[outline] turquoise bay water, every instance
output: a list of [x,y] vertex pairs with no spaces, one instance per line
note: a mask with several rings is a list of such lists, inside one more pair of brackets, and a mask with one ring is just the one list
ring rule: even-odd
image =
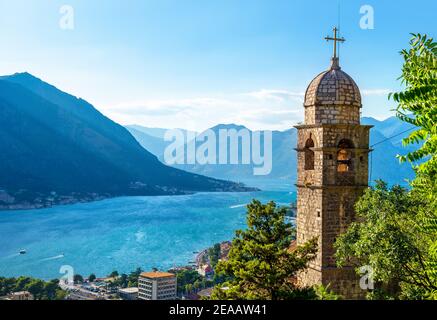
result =
[[[26,211],[0,211],[0,276],[10,277],[24,275],[47,279],[60,278],[59,268],[64,265],[71,265],[76,273],[87,275],[94,273],[98,276],[104,276],[115,270],[128,273],[138,267],[149,269],[156,267],[164,270],[176,265],[187,265],[194,257],[194,252],[208,247],[217,242],[232,239],[236,229],[245,228],[245,205],[255,198],[265,202],[273,199],[282,205],[287,205],[296,198],[290,184],[272,181],[267,183],[251,183],[262,187],[264,191],[249,193],[201,193],[183,196],[145,197],[130,197],[110,199],[97,202]],[[27,250],[27,254],[23,255],[18,254],[21,249]]]

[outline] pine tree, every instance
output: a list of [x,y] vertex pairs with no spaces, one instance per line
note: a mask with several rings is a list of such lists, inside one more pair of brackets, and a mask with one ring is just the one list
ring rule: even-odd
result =
[[294,228],[289,224],[285,222],[286,208],[278,208],[273,201],[265,205],[255,199],[248,207],[247,218],[247,230],[238,230],[232,244],[229,256],[227,261],[220,261],[215,271],[231,280],[229,280],[213,289],[212,299],[235,299],[246,300],[255,299],[276,300],[308,297],[312,292],[310,288],[299,289],[296,285],[296,276],[299,271],[303,271],[310,261],[314,259],[317,251],[317,239],[313,239],[306,244],[291,250],[290,246],[295,234]]

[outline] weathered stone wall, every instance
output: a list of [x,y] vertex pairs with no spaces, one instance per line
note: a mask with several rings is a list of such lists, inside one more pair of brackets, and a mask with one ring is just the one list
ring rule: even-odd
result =
[[305,108],[305,123],[310,124],[314,124],[318,125],[323,124],[360,124],[360,107],[353,106],[335,105],[318,105],[316,106],[310,106]]
[[360,288],[360,277],[356,273],[356,271],[352,268],[345,268],[340,269],[336,268],[325,268],[322,273],[322,283],[325,287],[329,285],[329,289],[347,299],[352,299],[357,300],[364,299],[367,292],[368,291]]
[[[372,126],[350,125],[333,125],[309,126],[306,125],[302,126],[297,126],[298,130],[298,175],[297,184],[309,186],[314,185],[353,185],[366,186],[368,182],[369,154],[369,131]],[[339,150],[338,145],[343,138],[351,141],[354,147],[350,150],[351,156],[351,171],[343,173],[337,172],[337,154]],[[314,170],[305,170],[305,143],[310,137],[314,142]]]
[[357,275],[355,270],[351,268],[344,268],[340,269],[336,268],[326,268],[317,270],[310,267],[298,274],[298,282],[303,285],[310,287],[322,284],[330,290],[346,299],[362,300],[366,297],[367,290],[360,288],[360,277]]
[[[366,186],[368,182],[369,148],[369,134],[370,126],[352,125],[325,125],[323,128],[323,174],[322,181],[323,185],[351,185]],[[351,163],[349,172],[339,173],[337,170],[337,157],[339,142],[344,139],[350,140],[355,148],[350,150]]]
[[310,287],[321,284],[323,283],[322,278],[322,273],[319,269],[315,269],[311,267],[310,267],[299,273],[297,277],[298,281],[301,285],[306,287]]
[[[303,128],[300,130],[298,130],[298,173],[297,183],[301,185],[320,185],[322,181],[323,156],[321,152],[315,150],[323,141],[323,132],[321,128]],[[305,154],[304,149],[306,142],[310,137],[314,142],[314,170],[305,170]]]
[[[354,204],[367,186],[368,180],[369,126],[351,125],[326,125],[308,125],[298,126],[298,145],[297,214],[296,222],[297,226],[297,244],[301,245],[313,238],[318,238],[318,251],[317,258],[309,264],[309,268],[298,276],[300,283],[305,286],[309,286],[322,283],[326,285],[330,284],[330,288],[346,298],[355,299],[361,298],[366,293],[358,287],[358,277],[353,269],[340,269],[336,267],[334,243],[338,236],[346,231],[351,222],[355,220]],[[350,172],[337,172],[337,154],[339,150],[339,142],[343,139],[350,140],[354,148],[350,149]],[[314,142],[314,170],[305,170],[305,143],[310,137]]]
[[360,125],[348,125],[340,124],[338,125],[323,125],[323,147],[337,147],[341,139],[348,139],[352,141],[355,148],[369,148],[369,131],[372,126]]
[[354,205],[358,199],[362,194],[364,187],[340,187],[334,186],[324,188],[322,194],[323,199],[322,202],[322,264],[325,267],[336,267],[335,251],[334,244],[338,236],[346,231],[351,222],[355,221],[355,214]]
[[321,189],[315,189],[304,187],[298,187],[297,204],[297,210],[298,210],[296,219],[297,231],[297,244],[301,245],[314,238],[318,238],[318,250],[317,257],[310,263],[310,267],[317,270],[320,270],[322,266],[322,220],[321,216],[322,212],[322,208],[323,194]]

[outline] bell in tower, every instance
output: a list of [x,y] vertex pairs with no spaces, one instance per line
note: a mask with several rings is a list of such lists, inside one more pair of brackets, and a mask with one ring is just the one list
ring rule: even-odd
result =
[[360,125],[360,116],[362,107],[360,90],[352,78],[341,69],[337,52],[337,43],[346,41],[337,37],[337,29],[334,27],[334,36],[325,39],[334,41],[334,52],[329,69],[317,75],[307,88],[304,105],[305,111],[305,123],[296,127],[298,131],[298,145],[296,149],[298,157],[297,198],[297,244],[302,244],[314,238],[318,238],[318,253],[316,258],[309,266],[308,270],[299,276],[300,283],[305,286],[311,286],[317,284],[330,285],[330,289],[346,298],[361,298],[367,293],[359,287],[359,279],[352,267],[340,268],[336,267],[334,244],[337,237],[346,230],[350,223],[355,220],[354,205],[368,185],[369,133],[371,126]]

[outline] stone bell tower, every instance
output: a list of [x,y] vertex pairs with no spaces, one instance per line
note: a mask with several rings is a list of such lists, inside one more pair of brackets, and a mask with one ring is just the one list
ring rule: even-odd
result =
[[297,197],[297,244],[302,244],[313,238],[318,237],[318,253],[316,258],[310,265],[307,271],[299,276],[299,282],[303,285],[330,284],[330,289],[346,298],[361,298],[366,292],[359,287],[359,279],[352,267],[336,268],[335,251],[333,245],[337,237],[346,230],[351,222],[355,220],[354,204],[368,186],[369,131],[371,126],[360,125],[361,98],[360,91],[353,79],[340,68],[337,52],[337,42],[344,42],[344,38],[337,38],[337,29],[334,27],[334,37],[325,39],[334,41],[334,52],[330,68],[316,76],[307,89],[305,97],[305,123],[296,127],[298,131],[298,144],[297,148],[298,160]]

